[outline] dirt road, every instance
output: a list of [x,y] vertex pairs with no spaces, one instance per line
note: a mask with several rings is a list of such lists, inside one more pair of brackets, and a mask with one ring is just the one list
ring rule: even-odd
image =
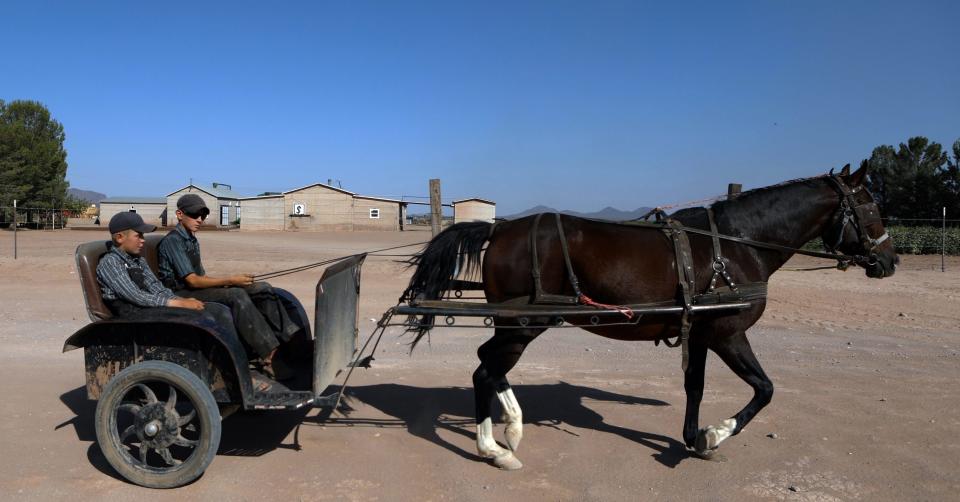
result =
[[[958,500],[960,489],[960,259],[950,258],[946,274],[939,271],[939,258],[906,256],[896,275],[883,281],[867,279],[861,271],[778,272],[771,281],[767,314],[750,333],[751,342],[777,389],[772,403],[741,433],[720,446],[725,461],[705,461],[687,456],[680,439],[684,402],[679,350],[603,339],[579,330],[550,330],[532,345],[510,377],[524,412],[525,434],[518,455],[526,466],[517,472],[501,472],[475,457],[471,374],[476,364],[475,349],[490,334],[479,330],[436,330],[431,342],[410,355],[398,331],[388,332],[373,368],[357,373],[352,384],[349,416],[267,412],[235,415],[225,421],[220,452],[203,478],[174,492],[145,490],[117,478],[96,446],[92,421],[95,404],[85,399],[82,351],[61,354],[63,339],[88,322],[71,254],[78,243],[106,235],[70,230],[19,233],[20,259],[12,260],[12,233],[0,231],[0,480],[3,500],[143,500],[165,498],[236,500],[535,500]],[[426,240],[428,233],[335,233],[317,234],[213,232],[200,234],[208,273],[264,272],[367,249]],[[382,311],[394,304],[409,274],[388,258],[370,258],[363,269],[361,317],[367,334]],[[704,426],[732,415],[750,399],[751,391],[713,355],[709,358],[702,416]],[[311,306],[319,270],[272,280]],[[787,268],[823,263],[796,259]]]

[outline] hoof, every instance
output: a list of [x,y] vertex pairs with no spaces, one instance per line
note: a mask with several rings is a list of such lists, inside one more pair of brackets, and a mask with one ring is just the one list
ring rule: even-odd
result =
[[523,465],[513,454],[508,452],[508,453],[492,458],[492,461],[494,465],[503,470],[507,470],[509,471],[522,469]]
[[519,444],[522,438],[522,430],[515,430],[508,426],[505,431],[505,438],[508,448],[515,453],[518,449]]
[[695,444],[695,451],[698,456],[712,455],[712,453],[717,447],[719,443],[717,432],[713,426],[710,426],[704,429],[701,429],[698,433]]

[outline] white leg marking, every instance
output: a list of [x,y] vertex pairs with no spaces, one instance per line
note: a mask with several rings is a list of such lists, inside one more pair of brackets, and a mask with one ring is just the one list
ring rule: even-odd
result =
[[731,418],[722,421],[718,426],[710,426],[705,429],[706,449],[711,450],[717,448],[722,442],[731,436],[737,425],[736,419]]
[[508,388],[506,391],[496,393],[503,410],[503,419],[506,424],[505,431],[505,439],[510,450],[516,452],[523,435],[523,422],[522,411],[518,402],[511,388]]
[[479,453],[482,457],[492,459],[496,466],[506,470],[514,470],[522,467],[522,463],[509,451],[504,449],[497,444],[493,438],[492,425],[492,420],[488,417],[482,423],[477,425],[477,448]]

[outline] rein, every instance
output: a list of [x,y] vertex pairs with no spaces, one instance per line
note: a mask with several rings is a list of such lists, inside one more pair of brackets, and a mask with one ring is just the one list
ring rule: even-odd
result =
[[[754,247],[767,249],[804,255],[813,257],[837,260],[841,262],[868,263],[870,259],[861,255],[849,255],[838,253],[831,253],[812,251],[776,244],[754,240],[686,226],[680,226],[676,229],[691,233],[711,237],[747,245]],[[660,223],[644,221],[630,221],[621,223],[626,225],[637,226],[652,228],[663,228],[664,224]]]
[[388,251],[427,244],[430,242],[426,241],[411,244],[396,246],[357,253],[334,258],[287,269],[268,272],[252,276],[254,281],[261,281],[295,273],[308,270],[340,261],[353,257],[361,255],[386,256],[409,256],[407,255],[387,255],[379,254]]

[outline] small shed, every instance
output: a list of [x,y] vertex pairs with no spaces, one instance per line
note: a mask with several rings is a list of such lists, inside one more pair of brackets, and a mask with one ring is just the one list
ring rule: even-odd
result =
[[454,223],[478,221],[493,222],[496,215],[496,207],[495,202],[479,198],[470,198],[459,200],[453,202],[454,216]]
[[230,185],[219,183],[214,183],[210,186],[191,184],[167,195],[166,202],[169,223],[171,227],[177,224],[175,213],[177,209],[177,200],[182,196],[188,193],[194,193],[201,197],[210,210],[210,214],[204,222],[204,226],[226,227],[237,226],[237,220],[241,218],[240,204],[241,196],[232,190]]
[[101,200],[100,204],[99,219],[101,226],[106,226],[114,215],[120,212],[134,212],[140,215],[146,223],[162,227],[166,225],[168,220],[167,199],[162,197],[110,197]]

